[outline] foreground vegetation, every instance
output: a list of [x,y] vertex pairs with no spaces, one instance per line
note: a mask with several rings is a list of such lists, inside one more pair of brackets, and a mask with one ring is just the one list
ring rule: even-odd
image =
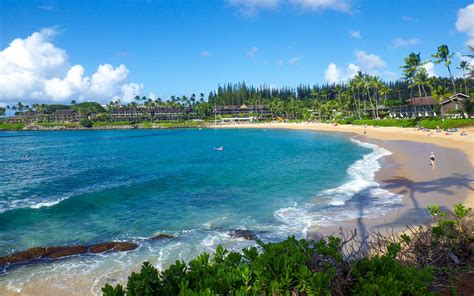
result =
[[461,272],[473,271],[474,247],[474,227],[470,210],[459,204],[454,207],[454,215],[451,220],[436,205],[428,209],[434,220],[433,226],[410,228],[404,234],[384,236],[380,234],[374,234],[368,243],[360,243],[355,233],[347,236],[343,233],[338,237],[332,236],[316,241],[298,240],[293,237],[278,243],[265,243],[258,241],[258,247],[244,248],[241,253],[227,250],[219,246],[212,257],[205,253],[187,263],[179,261],[160,272],[148,262],[144,262],[141,270],[130,275],[126,286],[106,284],[102,289],[104,295],[109,296],[132,295],[379,295],[432,295],[440,291],[456,292],[450,280]]

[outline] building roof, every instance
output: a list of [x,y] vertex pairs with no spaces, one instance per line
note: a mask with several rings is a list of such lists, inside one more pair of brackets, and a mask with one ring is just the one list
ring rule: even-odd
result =
[[410,105],[418,106],[427,105],[434,105],[438,104],[438,101],[431,96],[426,96],[424,97],[416,97],[406,100],[407,104]]
[[468,99],[470,97],[466,95],[461,93],[456,93],[458,94],[453,95],[450,97],[442,101],[441,104],[443,104],[443,105],[452,101],[455,100],[459,101],[459,100],[463,101]]

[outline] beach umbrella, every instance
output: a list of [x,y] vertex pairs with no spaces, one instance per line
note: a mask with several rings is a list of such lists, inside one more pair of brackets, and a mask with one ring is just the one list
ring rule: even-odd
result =
[[437,116],[436,112],[433,112],[433,116]]
[[403,118],[404,117],[402,113],[400,113],[400,117]]
[[421,117],[422,117],[421,113],[419,111],[418,116]]
[[428,117],[429,116],[427,112],[425,110],[425,117]]

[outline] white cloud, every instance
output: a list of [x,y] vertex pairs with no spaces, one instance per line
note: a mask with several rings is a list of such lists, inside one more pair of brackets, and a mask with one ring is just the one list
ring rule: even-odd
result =
[[327,68],[325,72],[324,78],[326,82],[331,83],[339,83],[341,80],[341,72],[337,65],[333,63],[330,63]]
[[[364,51],[359,50],[355,52],[356,59],[355,63],[350,63],[344,68],[339,68],[336,64],[332,63],[329,64],[325,72],[324,78],[326,82],[332,83],[343,82],[353,77],[360,71],[374,75],[380,75],[382,70],[386,67],[386,64],[381,57],[374,54],[369,54]],[[396,74],[392,72],[388,71],[383,71],[383,76],[390,79]]]
[[285,4],[291,6],[295,6],[301,9],[310,10],[322,10],[326,9],[339,11],[344,12],[350,12],[351,9],[350,0],[228,0],[229,4],[237,8],[237,11],[243,15],[252,16],[256,14],[261,10],[266,10],[275,9]]
[[204,50],[200,52],[200,56],[204,58],[208,58],[212,57],[212,54],[208,51],[206,50]]
[[258,48],[254,46],[247,52],[246,56],[247,54],[247,57],[252,58],[254,58],[259,51],[259,48]]
[[297,64],[301,61],[303,57],[301,56],[296,56],[294,57],[293,57],[288,60],[288,64],[293,65]]
[[255,15],[259,10],[264,9],[273,9],[278,7],[280,0],[229,0],[228,2],[233,6],[237,7],[239,13],[249,16]]
[[360,39],[362,37],[360,31],[349,31],[349,34],[350,38],[356,39]]
[[302,8],[316,10],[324,9],[328,9],[345,12],[349,12],[351,7],[350,6],[349,1],[345,0],[291,0],[291,2],[297,5]]
[[129,71],[123,64],[115,68],[109,64],[99,65],[96,72],[90,77],[84,75],[85,71],[82,65],[69,65],[66,51],[57,47],[49,41],[57,34],[53,28],[46,28],[29,36],[25,39],[19,38],[12,41],[9,46],[0,52],[0,99],[7,102],[11,102],[20,100],[26,102],[38,101],[61,102],[68,102],[72,99],[79,101],[92,99],[104,102],[113,97],[120,97],[124,101],[128,101],[131,94],[138,95],[144,86],[136,83],[127,83]]
[[426,70],[429,77],[437,77],[438,75],[435,70],[435,64],[432,62],[428,62],[423,65],[423,66]]
[[399,48],[414,45],[416,45],[420,43],[420,40],[417,38],[406,38],[408,39],[400,38],[396,38],[391,42],[391,46],[395,48]]
[[369,73],[373,71],[379,70],[385,67],[386,63],[378,56],[374,54],[368,54],[364,51],[357,50],[355,54],[359,65],[362,70]]
[[459,32],[463,32],[467,34],[469,38],[466,44],[472,47],[474,47],[474,4],[470,4],[464,8],[459,9],[456,24],[456,28]]

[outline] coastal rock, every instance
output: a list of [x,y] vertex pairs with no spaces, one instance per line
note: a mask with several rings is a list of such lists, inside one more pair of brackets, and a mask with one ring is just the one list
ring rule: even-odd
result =
[[46,248],[47,252],[42,258],[56,259],[68,256],[77,255],[87,253],[88,250],[86,246],[83,246],[79,245],[77,246],[70,246],[50,247]]
[[133,250],[139,246],[131,242],[108,242],[106,243],[101,243],[89,246],[80,245],[70,246],[35,247],[24,251],[1,257],[0,258],[0,266],[23,263],[26,263],[33,260],[42,259],[57,259],[69,256],[86,254],[89,253],[117,252]]
[[175,238],[175,236],[173,235],[161,233],[160,233],[156,235],[151,238],[151,240],[157,240],[168,239]]
[[133,250],[137,248],[138,246],[137,244],[130,242],[109,242],[105,243],[101,243],[93,245],[89,247],[89,251],[92,253],[102,253],[107,251],[118,252]]
[[254,240],[257,238],[255,234],[252,231],[243,229],[236,229],[231,231],[230,232],[230,236],[234,238],[242,238],[246,240]]
[[41,258],[42,257],[47,253],[47,248],[45,247],[35,247],[37,248],[32,248],[25,251],[20,252],[16,253],[6,256],[0,257],[0,265],[14,264],[32,260]]

